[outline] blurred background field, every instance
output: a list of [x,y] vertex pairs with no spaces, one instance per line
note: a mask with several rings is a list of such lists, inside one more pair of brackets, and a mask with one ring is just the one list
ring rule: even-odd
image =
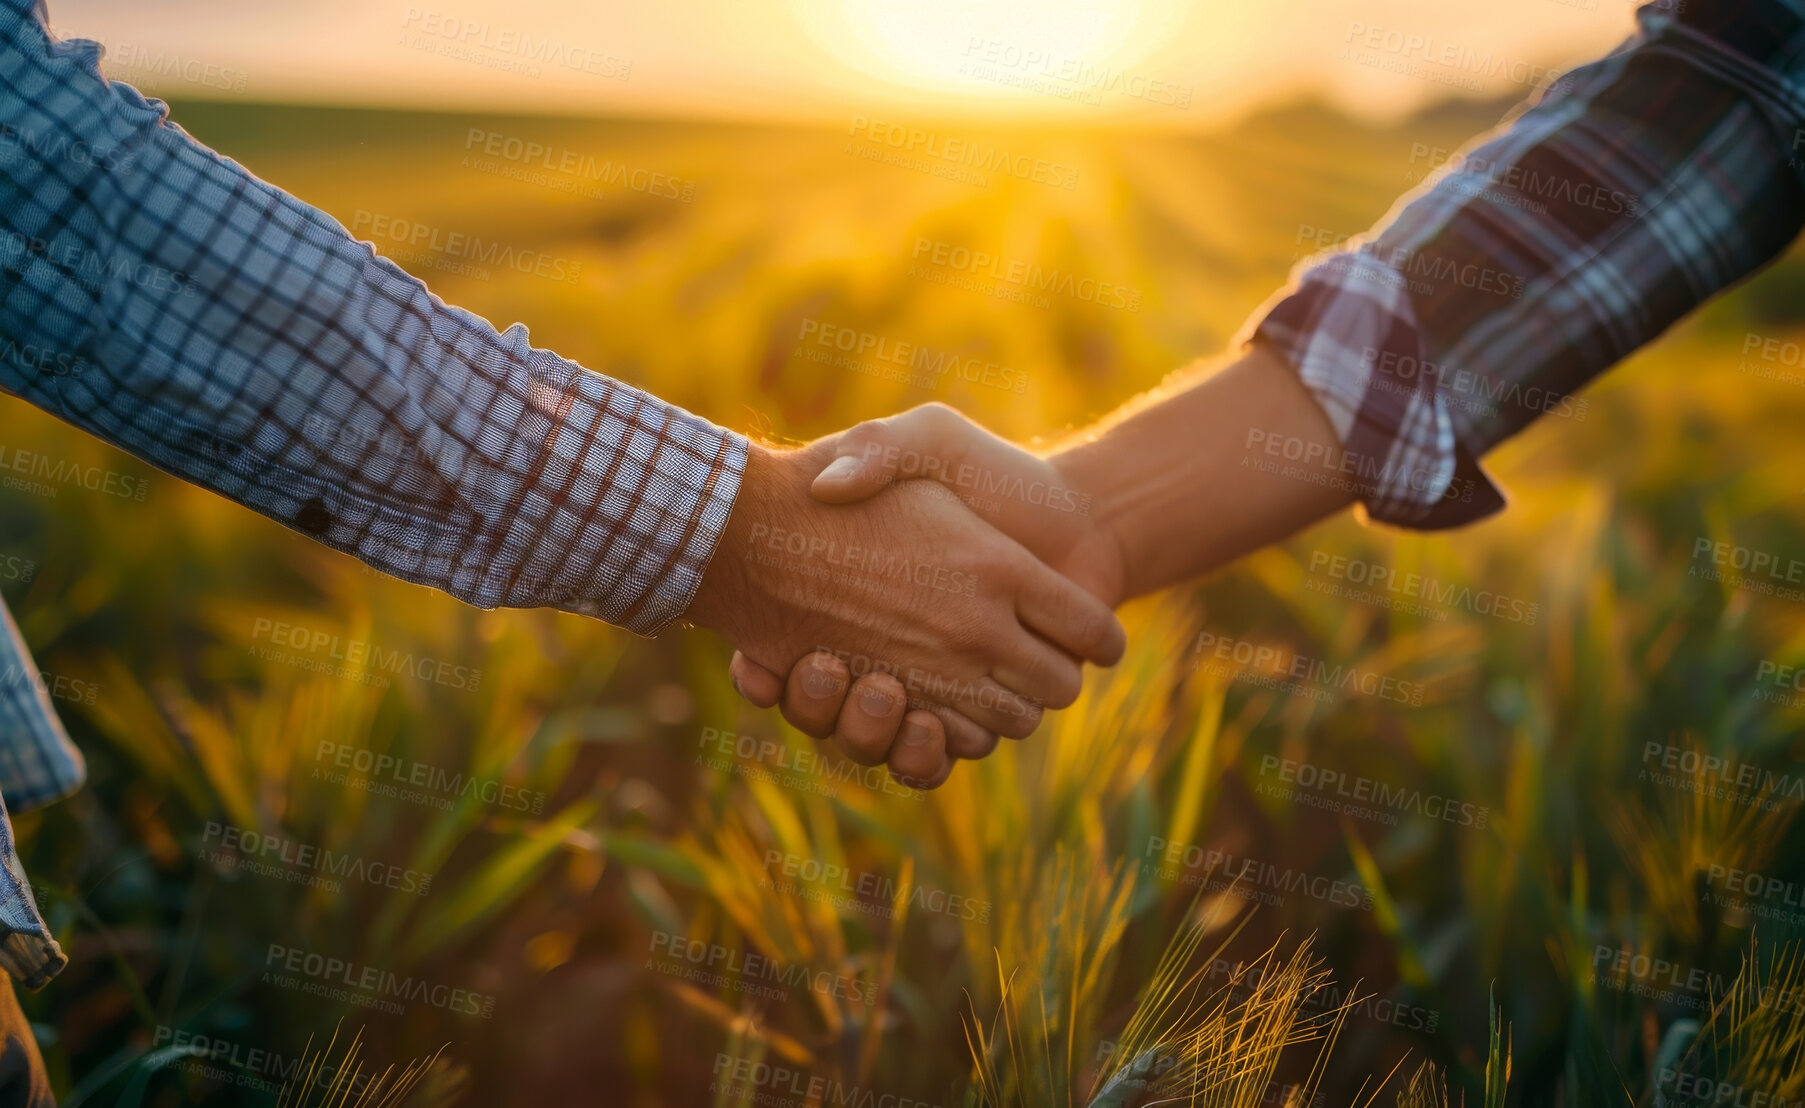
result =
[[[1762,1054],[1686,1055],[1685,1045],[1759,933],[1764,957],[1805,922],[1797,796],[1716,796],[1660,762],[1675,750],[1713,753],[1799,779],[1804,698],[1772,674],[1805,663],[1805,602],[1708,578],[1700,540],[1805,558],[1804,380],[1747,352],[1748,335],[1798,341],[1805,267],[1785,260],[1588,389],[1582,417],[1545,419],[1489,460],[1512,508],[1456,534],[1406,535],[1341,518],[1186,589],[1129,607],[1130,656],[1072,708],[925,798],[878,785],[732,695],[719,640],[676,630],[653,642],[550,611],[484,612],[394,581],[5,401],[0,444],[149,479],[141,504],[76,486],[0,492],[0,553],[32,564],[0,582],[45,670],[93,684],[91,702],[58,702],[93,771],[84,794],[18,822],[27,868],[73,964],[51,988],[25,1000],[66,1103],[276,1103],[284,1065],[343,1021],[380,1065],[442,1052],[423,1094],[474,1104],[976,1104],[966,1017],[989,1023],[1008,981],[1057,1049],[1021,1104],[1082,1103],[1200,887],[1226,952],[1207,982],[1227,984],[1232,962],[1312,942],[1333,982],[1318,1010],[1352,1000],[1317,1103],[1353,1104],[1402,1063],[1379,1104],[1426,1058],[1478,1102],[1493,1000],[1511,1031],[1511,1104],[1604,1104],[1608,1085],[1640,1104],[1700,1102],[1698,1078],[1800,1099],[1799,1035]],[[199,138],[370,238],[451,302],[737,429],[800,440],[933,399],[1020,438],[1079,424],[1225,344],[1305,254],[1371,224],[1428,169],[1412,149],[1454,146],[1499,120],[1506,103],[1449,104],[1385,127],[1303,102],[1203,135],[941,128],[1070,170],[1053,184],[994,172],[975,182],[884,162],[882,146],[842,129],[178,103],[172,115]],[[922,277],[923,239],[1057,268],[1135,292],[1134,311],[1062,295],[1024,304]],[[823,324],[981,359],[1010,383],[887,380],[881,363],[833,364],[805,356]],[[1413,703],[1198,664],[1200,631],[1409,682]],[[230,826],[430,877],[425,895],[365,879],[312,888],[294,863],[246,872],[221,840]],[[1337,594],[1337,556],[1515,599],[1515,619],[1467,603],[1404,611]],[[290,950],[430,983],[399,1014],[283,983]],[[451,664],[448,680],[372,671],[312,672],[333,650],[285,651],[271,640],[277,623]],[[1452,804],[1337,815],[1334,790],[1296,786],[1299,766]],[[383,795],[354,769],[361,751],[426,769],[425,799]],[[577,173],[484,155],[493,135],[577,156]],[[1264,1070],[1235,1103],[1281,1103],[1310,1049]],[[472,240],[537,251],[558,263],[553,277],[487,261]],[[1729,890],[1716,866],[1778,879],[1752,897]],[[1636,955],[1677,967],[1679,983],[1640,971]]]

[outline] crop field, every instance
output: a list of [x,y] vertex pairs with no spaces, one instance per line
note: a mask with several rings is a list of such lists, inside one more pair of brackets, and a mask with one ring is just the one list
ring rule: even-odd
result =
[[[422,1062],[410,1103],[845,1106],[1068,1105],[1150,1103],[1181,1074],[1209,1105],[1441,1104],[1427,1061],[1455,1103],[1563,1106],[1805,1103],[1805,982],[1792,941],[1805,924],[1805,570],[1805,265],[1790,258],[1696,315],[1487,459],[1510,509],[1456,533],[1406,534],[1342,516],[1198,583],[1125,608],[1129,656],[1037,732],[923,795],[848,762],[734,696],[720,639],[678,628],[653,641],[550,610],[484,611],[395,580],[96,442],[13,399],[0,400],[0,583],[90,765],[88,789],[17,823],[26,868],[72,964],[50,989],[23,998],[65,1105],[293,1104],[305,1053],[338,1068],[354,1035],[361,1074]],[[1303,104],[1206,134],[947,131],[1026,155],[989,171],[905,157],[858,115],[841,129],[177,103],[173,117],[204,142],[326,210],[458,306],[748,434],[799,441],[935,399],[1015,438],[1058,434],[1224,348],[1301,259],[1366,228],[1507,104],[1451,105],[1384,128]],[[1006,276],[1030,265],[1057,274],[1036,289]]]

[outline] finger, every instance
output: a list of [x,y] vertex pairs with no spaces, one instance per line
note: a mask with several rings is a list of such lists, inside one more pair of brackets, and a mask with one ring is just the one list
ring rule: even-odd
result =
[[836,457],[816,478],[810,491],[817,499],[830,503],[849,503],[870,498],[896,479],[927,478],[950,482],[966,452],[994,437],[955,410],[943,404],[926,404],[886,419],[863,422],[840,435],[834,442]]
[[872,672],[857,679],[846,697],[833,730],[834,743],[853,761],[863,766],[876,766],[885,763],[902,726],[906,708],[906,694],[900,682],[888,673]]
[[757,707],[767,709],[777,705],[784,691],[784,681],[779,675],[752,661],[736,650],[729,665],[729,675],[737,692],[746,700]]
[[942,721],[931,712],[915,710],[908,712],[901,721],[901,733],[890,751],[888,762],[892,776],[900,783],[912,788],[931,789],[944,781],[951,770],[951,761],[945,753],[945,734]]
[[1022,624],[1074,657],[1102,666],[1113,666],[1125,652],[1125,633],[1118,619],[1102,601],[1043,564],[1037,562],[1032,565],[1017,592],[1016,609]]
[[952,709],[937,705],[927,709],[941,721],[945,734],[945,749],[949,758],[976,760],[988,756],[995,748],[999,740],[997,734],[982,727],[964,715]]
[[782,706],[782,714],[797,729],[816,738],[825,738],[833,732],[835,720],[840,712],[850,678],[846,665],[831,654],[815,653],[801,659],[792,670],[785,684]]
[[1018,633],[1016,646],[991,671],[998,683],[1046,707],[1057,709],[1068,707],[1075,702],[1082,689],[1083,675],[1080,663],[1043,640],[1025,631]]
[[[881,491],[891,483],[894,474],[875,462],[868,462],[862,451],[838,456],[817,475],[811,486],[811,494],[820,501],[833,504],[853,503],[867,499]],[[872,446],[880,450],[881,446],[874,442]]]
[[1039,724],[1042,714],[1042,705],[986,676],[973,683],[961,684],[957,682],[933,683],[919,690],[924,702],[920,706],[930,708],[936,704],[966,717],[980,728],[1004,737],[1020,739],[1029,736]]

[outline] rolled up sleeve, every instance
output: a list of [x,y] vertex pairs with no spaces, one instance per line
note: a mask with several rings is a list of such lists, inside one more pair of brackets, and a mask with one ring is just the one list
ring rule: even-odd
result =
[[1779,255],[1805,226],[1805,163],[1796,152],[1805,123],[1805,11],[1797,0],[1730,0],[1722,3],[1650,4],[1638,11],[1638,32],[1612,55],[1573,71],[1491,133],[1470,144],[1367,234],[1300,267],[1295,283],[1254,315],[1244,338],[1266,344],[1299,374],[1335,427],[1371,519],[1424,530],[1460,525],[1497,511],[1505,501],[1478,463],[1488,450],[1544,415],[1583,416],[1578,390],[1711,297]]

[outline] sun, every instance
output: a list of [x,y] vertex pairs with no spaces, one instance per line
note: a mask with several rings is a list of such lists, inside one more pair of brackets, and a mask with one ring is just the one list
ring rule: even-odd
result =
[[859,73],[926,95],[925,99],[1031,104],[1086,101],[1081,93],[1115,74],[1131,70],[1153,49],[1168,20],[1148,18],[1140,0],[793,0],[789,6],[800,28],[822,48]]

